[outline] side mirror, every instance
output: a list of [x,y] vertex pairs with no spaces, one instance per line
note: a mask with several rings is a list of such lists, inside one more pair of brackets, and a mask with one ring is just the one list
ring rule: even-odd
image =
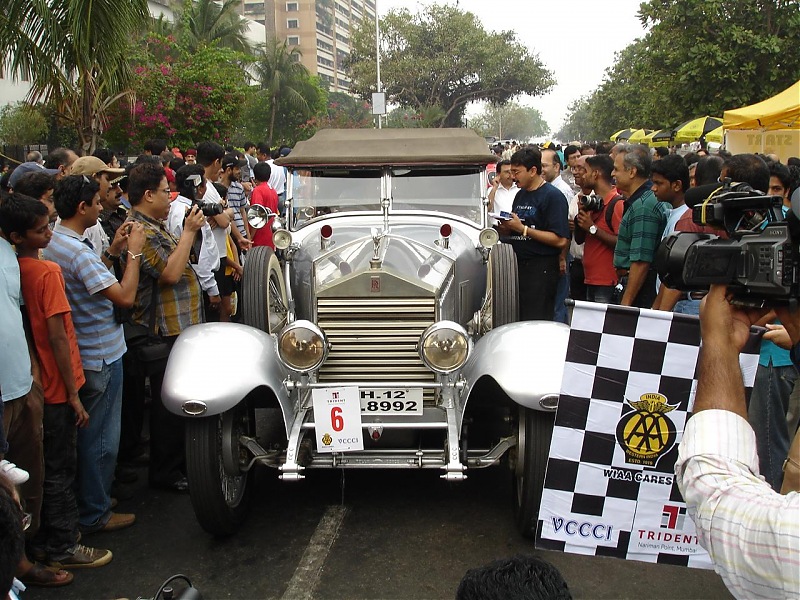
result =
[[256,205],[251,205],[247,212],[247,220],[251,227],[255,229],[260,229],[267,225],[270,219],[278,215],[264,206],[255,204]]

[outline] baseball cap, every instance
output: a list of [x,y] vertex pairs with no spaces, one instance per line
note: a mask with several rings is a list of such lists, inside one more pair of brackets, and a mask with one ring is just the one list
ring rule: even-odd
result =
[[26,174],[33,172],[43,172],[49,175],[55,175],[61,172],[57,169],[46,169],[36,162],[25,162],[16,167],[9,177],[9,185],[12,189],[17,181]]
[[285,147],[280,150],[280,156],[284,157],[289,155],[291,153],[292,149],[288,147]]
[[236,154],[230,153],[224,156],[221,163],[221,166],[223,170],[228,168],[237,166],[241,168],[247,165],[249,163],[245,160],[240,160]]
[[73,175],[87,175],[92,176],[98,173],[104,172],[115,175],[121,175],[125,173],[125,169],[121,168],[114,168],[110,167],[100,159],[94,156],[84,156],[79,158],[73,163],[71,173]]

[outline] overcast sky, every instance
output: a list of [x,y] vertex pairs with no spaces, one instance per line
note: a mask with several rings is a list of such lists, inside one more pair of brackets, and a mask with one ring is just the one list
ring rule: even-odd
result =
[[[642,0],[572,0],[562,3],[537,0],[501,0],[493,2],[482,0],[438,0],[439,4],[458,4],[459,8],[472,12],[478,16],[488,31],[502,31],[513,30],[521,43],[526,44],[532,53],[537,53],[546,67],[553,72],[556,84],[548,95],[534,98],[522,98],[520,103],[533,106],[541,112],[553,133],[559,129],[566,115],[569,103],[597,87],[602,80],[605,69],[612,65],[615,53],[645,33],[636,15]],[[434,2],[430,0],[376,0],[378,11],[382,15],[394,8],[407,8],[413,12]]]

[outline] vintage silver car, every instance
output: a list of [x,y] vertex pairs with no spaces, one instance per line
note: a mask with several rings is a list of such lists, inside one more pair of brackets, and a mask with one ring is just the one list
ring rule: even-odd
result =
[[[201,527],[218,536],[233,533],[245,518],[254,467],[265,465],[285,483],[302,479],[315,469],[436,469],[446,481],[464,480],[470,470],[504,464],[513,477],[515,518],[520,531],[531,535],[535,527],[568,337],[566,325],[540,321],[518,322],[517,263],[510,245],[499,243],[488,214],[486,165],[495,162],[483,139],[467,129],[385,129],[381,130],[322,130],[276,163],[288,167],[286,208],[280,217],[254,208],[250,220],[269,222],[278,252],[259,246],[247,254],[241,297],[243,324],[210,323],[189,328],[179,337],[170,356],[162,393],[167,409],[186,418],[186,451],[191,500]],[[226,377],[198,375],[197,365],[221,363],[236,365]]]

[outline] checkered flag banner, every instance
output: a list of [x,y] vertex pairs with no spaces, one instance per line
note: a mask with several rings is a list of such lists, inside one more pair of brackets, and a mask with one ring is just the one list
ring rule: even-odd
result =
[[[555,421],[539,517],[536,544],[538,548],[711,569],[711,560],[700,544],[675,481],[674,470],[678,447],[695,398],[700,332],[698,317],[668,312],[575,301],[558,410]],[[754,330],[740,358],[748,400],[757,367],[761,332]]]

